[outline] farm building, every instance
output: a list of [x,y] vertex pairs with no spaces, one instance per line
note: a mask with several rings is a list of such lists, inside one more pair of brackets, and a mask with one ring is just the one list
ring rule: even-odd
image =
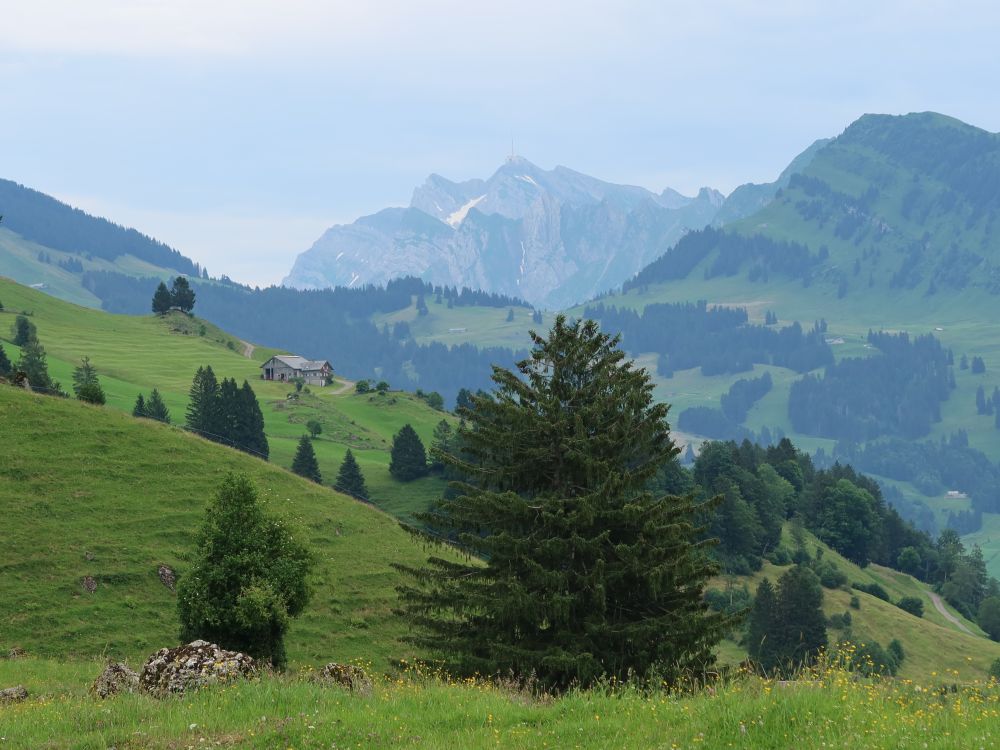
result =
[[328,378],[332,377],[333,369],[329,362],[325,360],[319,361],[308,360],[302,357],[294,355],[276,355],[261,365],[263,379],[275,381],[290,381],[300,377],[307,385],[322,386],[327,384]]

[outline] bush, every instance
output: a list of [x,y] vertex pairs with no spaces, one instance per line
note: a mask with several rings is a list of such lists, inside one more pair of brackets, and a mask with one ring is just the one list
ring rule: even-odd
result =
[[818,560],[811,566],[814,570],[819,578],[822,585],[826,588],[831,589],[835,589],[846,584],[848,579],[846,575],[833,563],[829,560],[821,560],[823,561]]
[[858,610],[860,609],[860,602],[859,597],[855,596],[852,596],[849,603],[851,608]]
[[77,398],[81,401],[93,404],[102,405],[106,404],[106,397],[100,384],[96,382],[87,383],[79,387],[77,391]]
[[829,627],[839,630],[845,630],[851,627],[852,623],[852,617],[849,611],[845,611],[844,613],[831,615],[828,621]]
[[705,590],[704,600],[711,610],[728,614],[734,614],[746,610],[752,604],[752,597],[745,583],[741,588],[731,587],[725,590],[712,588]]
[[[860,644],[854,644],[854,649],[848,665],[849,669],[856,671],[866,676],[885,675],[890,676],[895,675],[900,665],[893,654],[884,648],[876,640]],[[898,650],[902,650],[901,644]]]
[[995,680],[1000,681],[1000,657],[993,662],[988,670],[988,677],[989,677]]
[[785,547],[777,547],[769,553],[768,558],[772,564],[781,567],[791,564],[791,556]]
[[877,583],[865,584],[854,582],[852,588],[869,594],[885,601],[891,603],[891,599],[887,591]]
[[270,661],[273,666],[282,667],[285,661],[284,637],[291,619],[301,612],[311,597],[306,580],[311,567],[311,554],[281,522],[263,513],[253,482],[246,475],[229,473],[208,508],[200,534],[198,550],[191,571],[180,579],[178,586],[178,611],[183,642],[202,639]]
[[917,597],[903,597],[897,602],[897,606],[901,609],[917,617],[922,617],[924,609],[922,600]]

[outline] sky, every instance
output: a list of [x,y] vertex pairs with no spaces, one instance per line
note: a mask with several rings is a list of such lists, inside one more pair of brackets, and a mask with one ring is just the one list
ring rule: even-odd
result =
[[986,2],[911,0],[730,2],[507,0],[501,4],[433,0],[1,0],[0,15],[0,174],[164,241],[219,274],[251,284],[277,283],[326,227],[409,201],[413,189],[433,172],[455,180],[490,176],[512,149],[545,169],[561,164],[606,180],[692,194],[702,185],[728,192],[742,183],[770,181],[814,139],[836,135],[863,113],[943,112],[991,131],[1000,131],[1000,56],[995,53],[1000,23],[1000,6]]

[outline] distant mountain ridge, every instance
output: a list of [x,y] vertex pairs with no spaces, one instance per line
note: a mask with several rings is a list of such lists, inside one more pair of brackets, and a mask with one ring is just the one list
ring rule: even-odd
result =
[[[309,250],[299,256],[283,284],[305,289],[380,283],[409,274],[439,285],[464,286],[520,297],[537,306],[560,308],[588,299],[621,284],[677,242],[688,231],[710,225],[728,201],[720,192],[705,187],[693,198],[668,189],[658,194],[643,188],[606,182],[561,166],[545,171],[522,157],[512,156],[489,178],[454,182],[434,173],[414,191],[409,208],[389,208],[346,225],[332,226]],[[779,187],[758,186],[765,199]],[[729,213],[738,218],[746,213],[735,204]],[[753,211],[758,207],[759,199],[745,202]]]

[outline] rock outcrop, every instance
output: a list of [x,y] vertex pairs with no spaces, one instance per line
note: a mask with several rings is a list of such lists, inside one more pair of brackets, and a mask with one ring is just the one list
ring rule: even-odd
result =
[[237,680],[251,678],[258,673],[253,659],[243,653],[225,650],[203,640],[197,640],[181,647],[160,649],[146,661],[139,676],[139,690],[158,696],[181,693],[208,685],[227,683]]
[[131,693],[137,691],[139,684],[139,674],[123,663],[109,663],[91,686],[91,692],[98,697],[103,699],[121,693]]
[[28,696],[28,691],[21,685],[0,690],[0,705],[16,703],[22,702],[26,700]]
[[370,694],[372,686],[371,680],[362,668],[352,665],[333,663],[328,663],[317,673],[314,679],[319,682],[339,685],[347,688],[353,692],[364,694]]

